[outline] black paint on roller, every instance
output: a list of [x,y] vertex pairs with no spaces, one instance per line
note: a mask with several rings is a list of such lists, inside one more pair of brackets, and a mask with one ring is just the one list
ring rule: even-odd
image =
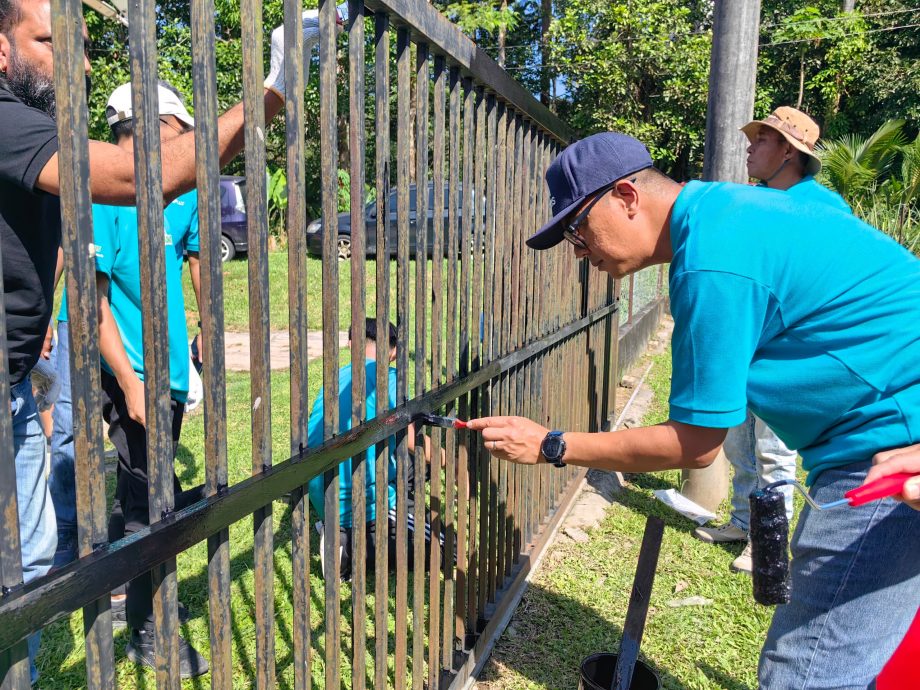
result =
[[763,605],[775,605],[788,603],[790,599],[788,542],[789,526],[785,510],[785,499],[782,492],[769,488],[755,491],[750,496],[750,528],[749,532],[752,549],[752,575],[754,600]]

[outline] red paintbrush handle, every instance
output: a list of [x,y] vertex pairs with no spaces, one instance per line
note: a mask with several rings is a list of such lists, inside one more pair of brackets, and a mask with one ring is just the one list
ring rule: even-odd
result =
[[454,428],[459,429],[466,429],[468,425],[467,426],[467,422],[459,419],[455,419],[453,423]]
[[876,500],[892,496],[901,492],[904,484],[907,480],[918,475],[911,473],[897,473],[879,479],[849,491],[844,494],[851,507],[857,507]]

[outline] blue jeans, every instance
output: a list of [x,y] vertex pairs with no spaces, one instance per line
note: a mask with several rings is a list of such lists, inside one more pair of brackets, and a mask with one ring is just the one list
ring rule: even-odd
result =
[[[12,416],[22,568],[24,583],[46,574],[51,567],[56,547],[56,534],[54,510],[48,488],[45,471],[45,440],[39,420],[37,407],[33,397],[31,380],[27,378],[11,388],[11,400],[10,407]],[[28,638],[30,672],[33,684],[38,676],[34,661],[39,648],[40,632],[36,632]]]
[[[728,431],[722,449],[734,472],[733,477],[732,508],[730,520],[734,526],[745,531],[749,529],[750,511],[749,496],[753,491],[776,481],[796,478],[796,465],[797,451],[789,449],[764,422],[748,411],[746,420],[743,424]],[[785,496],[787,518],[791,519],[793,514],[792,487],[788,486],[780,489]]]
[[51,439],[51,465],[49,485],[56,515],[58,544],[54,559],[54,567],[60,567],[76,559],[78,552],[76,506],[75,469],[69,351],[69,332],[67,322],[58,322],[57,343],[51,354],[51,363],[57,372],[60,389],[52,414],[53,428]]
[[[760,659],[759,679],[762,690],[863,690],[874,687],[874,680],[900,643],[920,605],[920,513],[892,500],[882,500],[857,508],[842,507],[824,512],[805,506],[791,542],[791,602],[776,609]],[[870,464],[866,462],[821,472],[809,493],[820,503],[839,499],[849,490],[862,484]]]

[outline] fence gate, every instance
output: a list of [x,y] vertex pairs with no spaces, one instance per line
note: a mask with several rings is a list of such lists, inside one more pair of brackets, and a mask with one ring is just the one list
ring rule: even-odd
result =
[[[131,74],[136,117],[136,181],[143,294],[151,527],[129,538],[108,544],[94,265],[85,248],[93,244],[80,0],[52,0],[67,288],[69,297],[80,559],[45,577],[22,586],[10,417],[0,414],[0,572],[3,588],[0,608],[3,687],[28,688],[26,636],[82,608],[88,688],[115,688],[115,658],[109,595],[118,586],[149,571],[153,580],[157,654],[156,687],[179,687],[177,597],[176,555],[206,540],[211,687],[272,687],[284,676],[286,687],[459,687],[485,655],[518,599],[527,573],[581,482],[584,470],[518,466],[491,459],[476,433],[418,429],[411,454],[407,426],[419,411],[458,415],[521,414],[561,429],[599,430],[612,415],[620,339],[619,284],[577,262],[565,248],[536,253],[523,241],[550,213],[543,171],[572,136],[571,131],[424,0],[350,0],[345,36],[337,38],[334,2],[320,0],[320,130],[307,132],[302,98],[285,103],[288,195],[289,393],[289,415],[274,410],[270,358],[270,293],[264,138],[262,5],[258,0],[241,0],[249,256],[251,477],[230,481],[228,439],[247,435],[246,425],[229,424],[224,342],[214,12],[214,0],[191,0],[191,17],[205,352],[204,455],[207,498],[179,511],[173,506],[168,362],[160,147],[156,105],[156,0],[133,0],[129,5]],[[375,258],[366,262],[364,233],[353,233],[351,261],[338,262],[335,232],[325,232],[321,265],[323,361],[308,365],[308,306],[305,195],[305,137],[320,139],[323,224],[335,228],[338,142],[348,141],[352,228],[364,228],[366,171],[373,170],[377,200],[398,199],[393,247],[387,212],[377,214]],[[366,567],[364,530],[355,530],[353,580],[339,582],[336,539],[326,539],[323,573],[305,485],[315,476],[325,477],[326,534],[338,534],[338,464],[352,459],[354,524],[364,523],[366,449],[374,446],[377,477],[386,477],[391,445],[396,445],[396,573]],[[382,334],[389,320],[397,323],[397,407],[389,409],[387,367],[377,367],[377,416],[366,418],[364,366],[354,367],[352,410],[337,407],[340,364],[365,361],[364,321],[372,313]],[[629,283],[625,333],[647,334],[662,310],[660,273],[656,271]],[[231,525],[252,519],[251,608],[231,610]],[[319,375],[324,390],[324,444],[308,448],[309,384]],[[417,190],[420,219],[424,192],[430,188],[433,219],[448,218],[429,249],[424,224],[410,222],[410,184]],[[300,0],[284,0],[287,56],[301,55]],[[254,624],[255,656],[241,665],[237,626]],[[287,93],[304,93],[304,74],[300,59],[286,63]],[[289,453],[272,453],[272,428],[289,424]],[[290,538],[275,537],[275,512],[290,511]],[[431,524],[431,548],[427,555],[423,530],[408,530],[411,486],[414,525]],[[337,103],[336,81],[348,79],[349,103]],[[376,540],[375,562],[388,563],[387,539]],[[339,279],[350,279],[351,300],[340,304]],[[352,326],[351,351],[340,351],[340,333]],[[387,514],[387,491],[379,490],[375,513]],[[427,482],[424,432],[430,437],[431,469]],[[290,567],[275,569],[278,552],[290,553]],[[352,417],[352,429],[337,434],[341,415]],[[385,338],[378,339],[377,361],[387,361]],[[373,73],[365,75],[366,51],[373,50]],[[373,98],[374,119],[365,118],[366,98]],[[277,634],[292,651],[277,655]],[[339,138],[339,122],[348,123],[347,137]],[[290,602],[276,617],[277,600]]]

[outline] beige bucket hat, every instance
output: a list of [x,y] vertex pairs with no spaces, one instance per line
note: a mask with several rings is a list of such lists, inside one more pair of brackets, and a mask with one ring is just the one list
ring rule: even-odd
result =
[[820,136],[820,128],[814,120],[804,113],[792,107],[784,106],[776,109],[764,119],[752,121],[740,128],[752,143],[760,127],[768,127],[776,131],[795,148],[809,157],[809,161],[805,169],[806,174],[813,175],[817,174],[821,168],[821,160],[814,152],[815,145]]

